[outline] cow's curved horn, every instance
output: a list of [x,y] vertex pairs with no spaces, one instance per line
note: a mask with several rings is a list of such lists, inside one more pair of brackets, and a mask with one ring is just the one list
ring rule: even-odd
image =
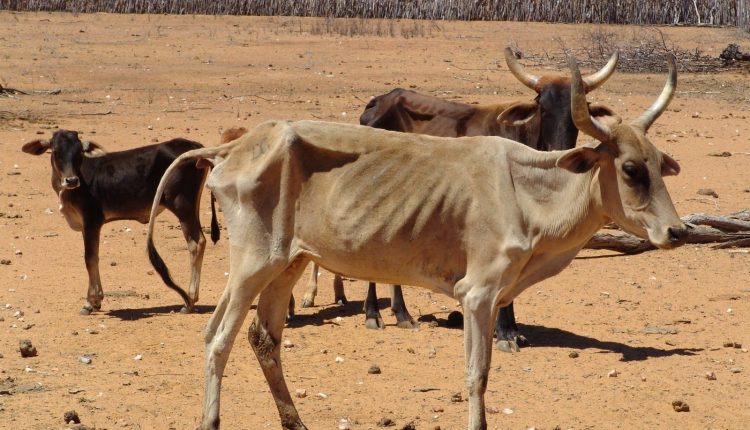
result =
[[612,132],[608,126],[591,117],[586,97],[585,86],[575,59],[572,55],[568,60],[571,71],[571,115],[574,123],[577,128],[584,133],[602,142],[607,142],[611,140]]
[[657,99],[639,118],[632,122],[632,125],[636,126],[646,131],[653,123],[666,109],[674,95],[677,81],[677,73],[674,54],[668,53],[666,57],[669,69],[667,81],[660,95]]
[[507,66],[513,75],[522,83],[530,89],[537,90],[537,84],[539,80],[539,77],[526,72],[523,67],[517,60],[511,48],[506,47],[504,51]]
[[598,71],[583,78],[583,79],[587,93],[597,88],[609,79],[615,70],[619,57],[619,52],[615,51],[612,55],[607,63]]

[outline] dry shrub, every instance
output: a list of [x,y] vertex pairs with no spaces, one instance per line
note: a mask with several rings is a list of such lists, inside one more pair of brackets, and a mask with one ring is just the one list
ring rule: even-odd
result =
[[601,68],[616,49],[620,52],[619,72],[656,72],[661,73],[667,70],[665,55],[670,52],[676,57],[679,72],[714,72],[747,66],[737,62],[728,62],[717,56],[709,56],[699,48],[688,50],[677,47],[659,28],[635,28],[628,37],[623,37],[614,32],[603,29],[598,29],[584,33],[580,39],[577,47],[566,46],[561,39],[557,39],[558,49],[539,53],[529,52],[521,52],[517,45],[512,46],[527,62],[540,66],[552,66],[562,70],[567,68],[567,55],[574,55],[582,66],[593,68]]

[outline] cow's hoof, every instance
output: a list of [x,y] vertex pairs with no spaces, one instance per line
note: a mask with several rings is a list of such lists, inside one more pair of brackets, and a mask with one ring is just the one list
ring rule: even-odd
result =
[[517,342],[513,340],[498,340],[496,343],[496,347],[499,351],[511,353],[520,351],[520,349]]
[[344,305],[348,304],[348,299],[345,297],[335,298],[336,304],[340,305]]
[[84,306],[79,312],[80,315],[88,316],[89,315],[93,312],[93,308],[92,307]]
[[419,328],[419,324],[415,321],[413,319],[409,318],[409,319],[402,320],[397,322],[397,327],[403,329],[417,329]]
[[191,307],[184,306],[180,309],[179,313],[184,314],[188,314],[193,313],[193,308]]
[[310,308],[314,306],[314,298],[303,297],[302,301],[301,302],[301,307],[304,308]]
[[385,327],[384,323],[382,319],[382,318],[377,317],[379,318],[367,318],[365,322],[365,324],[366,328],[371,329],[384,329]]

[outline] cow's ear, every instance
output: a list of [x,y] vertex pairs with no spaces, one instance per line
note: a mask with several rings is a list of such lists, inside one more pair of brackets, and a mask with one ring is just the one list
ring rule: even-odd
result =
[[512,104],[501,113],[497,118],[497,122],[500,124],[514,126],[519,126],[524,124],[531,120],[538,112],[538,104],[535,102],[518,102]]
[[97,143],[90,141],[83,141],[82,143],[84,155],[91,158],[95,157],[99,157],[107,153],[105,149]]
[[679,163],[670,156],[663,152],[661,152],[662,160],[661,172],[662,176],[673,176],[678,175],[681,169]]
[[600,152],[597,148],[593,148],[588,146],[583,146],[565,152],[565,154],[558,159],[556,163],[558,167],[562,168],[574,173],[584,173],[592,169],[596,165],[600,158]]
[[597,104],[590,104],[589,109],[590,115],[598,121],[610,127],[616,124],[621,123],[621,118],[617,115],[608,107],[603,105]]
[[34,155],[41,155],[45,153],[50,147],[50,140],[44,140],[36,139],[38,140],[31,141],[27,143],[22,146],[22,151],[29,154]]

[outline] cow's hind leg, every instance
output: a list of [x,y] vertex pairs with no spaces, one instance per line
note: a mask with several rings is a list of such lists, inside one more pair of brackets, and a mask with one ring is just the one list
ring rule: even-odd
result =
[[383,329],[385,328],[383,320],[379,311],[377,294],[376,291],[376,284],[373,282],[369,282],[368,287],[367,296],[364,305],[364,309],[366,318],[365,323],[366,328],[371,329]]
[[392,285],[391,305],[391,309],[397,320],[397,328],[414,329],[418,327],[417,323],[411,316],[406,307],[403,296],[402,285]]
[[497,338],[496,343],[496,348],[501,351],[506,352],[518,352],[521,346],[529,345],[527,339],[519,332],[514,313],[513,301],[508,306],[501,308],[498,317],[496,321],[495,334]]
[[171,202],[166,203],[169,210],[173,212],[180,222],[182,232],[186,241],[190,257],[190,262],[191,272],[190,283],[184,307],[180,310],[183,314],[192,312],[199,298],[199,286],[200,282],[202,265],[206,244],[205,236],[202,230],[199,218],[199,209],[200,189],[195,196],[191,189],[187,189],[184,194],[177,195]]
[[340,305],[345,305],[349,302],[345,295],[344,287],[343,283],[343,279],[341,275],[335,274],[334,277],[333,287],[334,289],[334,302]]
[[314,263],[313,266],[310,279],[305,293],[302,300],[301,305],[302,308],[308,308],[314,306],[315,297],[316,297],[318,289],[318,285],[319,267],[317,263]]
[[201,228],[200,221],[196,218],[181,221],[181,226],[187,245],[190,256],[191,275],[188,293],[190,300],[180,311],[184,313],[189,313],[193,311],[195,305],[199,299],[199,289],[202,266],[206,244],[206,240]]
[[285,305],[289,300],[295,283],[302,273],[307,262],[300,258],[296,260],[280,275],[265,288],[259,298],[256,318],[250,325],[248,336],[249,341],[257,357],[268,383],[279,413],[283,430],[305,430],[306,426],[302,422],[294,405],[283,375],[280,353],[281,337],[285,320]]
[[101,221],[86,220],[84,224],[83,234],[85,253],[85,262],[88,274],[88,289],[86,303],[80,311],[80,315],[88,315],[95,311],[100,310],[103,297],[103,288],[102,290],[99,268],[99,251],[100,233],[102,225]]
[[204,430],[214,430],[219,429],[220,396],[223,373],[236,336],[256,296],[264,288],[284,270],[284,266],[268,263],[264,257],[256,257],[242,254],[242,251],[233,247],[230,253],[230,273],[226,288],[222,294],[204,332],[205,350],[205,380],[202,423],[199,429]]

